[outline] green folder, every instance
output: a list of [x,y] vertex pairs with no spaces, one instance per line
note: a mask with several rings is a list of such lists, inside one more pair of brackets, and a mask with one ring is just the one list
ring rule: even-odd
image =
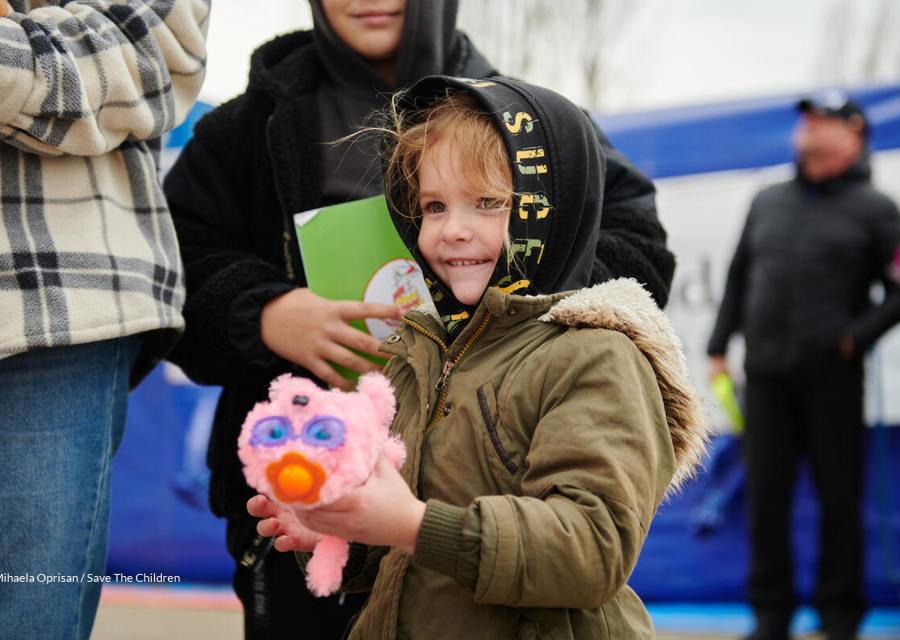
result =
[[[333,300],[352,300],[395,305],[406,311],[431,301],[421,270],[397,233],[389,214],[384,196],[377,196],[298,213],[294,218],[308,289],[321,296]],[[395,331],[398,324],[376,319],[350,321],[351,325],[381,340]],[[337,371],[349,379],[355,380],[359,375],[338,365],[331,364]],[[385,361],[362,354],[374,362]]]

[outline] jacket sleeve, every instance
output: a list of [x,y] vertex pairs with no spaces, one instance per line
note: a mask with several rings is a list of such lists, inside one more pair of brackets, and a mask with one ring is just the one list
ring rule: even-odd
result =
[[860,354],[869,348],[886,332],[900,320],[900,214],[895,204],[888,200],[875,214],[871,230],[873,265],[873,280],[882,281],[884,288],[884,299],[880,304],[870,307],[860,316],[854,319],[848,330],[852,336],[855,349]]
[[707,348],[708,356],[725,355],[730,338],[741,326],[743,311],[743,303],[748,271],[751,259],[750,244],[750,236],[755,207],[752,205],[729,268],[722,299],[720,303],[716,321]]
[[102,155],[120,146],[126,140],[156,139],[183,120],[199,93],[205,74],[205,43],[210,0],[86,0],[78,2],[47,0],[26,13],[16,12],[0,20],[0,140],[25,151],[43,155]]
[[[262,343],[258,330],[260,309],[270,300],[293,288],[283,269],[252,253],[244,244],[249,215],[242,209],[234,187],[239,177],[231,175],[221,157],[205,143],[206,133],[201,125],[165,178],[164,189],[174,221],[185,271],[187,294],[183,313],[186,323],[185,332],[169,359],[180,366],[191,379],[202,384],[220,385],[266,381],[290,368],[289,364],[268,351]],[[217,129],[209,135],[222,136],[221,130]]]
[[607,160],[607,169],[600,231],[592,277],[592,284],[620,277],[632,277],[646,286],[661,309],[666,305],[675,269],[675,258],[666,245],[667,235],[658,217],[655,198],[656,192],[653,183],[614,147],[595,122],[591,119]]
[[521,607],[597,608],[614,597],[624,586],[635,565],[652,517],[674,473],[674,453],[666,422],[661,394],[649,362],[623,334],[598,329],[571,331],[556,341],[544,378],[533,387],[540,398],[542,416],[536,425],[521,482],[521,495],[478,496],[467,508],[429,500],[413,557],[416,562],[450,576],[473,591],[476,603]]

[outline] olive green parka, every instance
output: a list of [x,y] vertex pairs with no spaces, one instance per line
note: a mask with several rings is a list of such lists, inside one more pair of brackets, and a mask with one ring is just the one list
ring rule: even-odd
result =
[[413,557],[397,549],[374,549],[344,577],[346,590],[373,590],[350,634],[350,639],[515,638],[653,638],[653,626],[639,598],[627,585],[656,510],[665,495],[689,475],[702,454],[707,430],[699,404],[689,385],[679,343],[666,319],[643,288],[632,280],[618,280],[577,292],[543,296],[516,296],[491,287],[463,332],[447,349],[444,325],[426,312],[409,313],[401,330],[382,345],[393,356],[385,370],[397,392],[398,411],[394,424],[409,452],[402,474],[427,508]]

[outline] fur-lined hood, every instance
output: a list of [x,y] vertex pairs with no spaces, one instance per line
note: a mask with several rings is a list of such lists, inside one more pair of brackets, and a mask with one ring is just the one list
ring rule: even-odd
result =
[[620,332],[632,340],[651,365],[656,375],[663,399],[676,459],[676,470],[671,489],[678,490],[686,480],[693,476],[706,451],[706,444],[710,429],[707,416],[700,398],[689,380],[688,372],[681,342],[675,333],[667,316],[660,310],[646,290],[636,280],[621,278],[575,292],[559,300],[539,320],[566,326],[600,328]]

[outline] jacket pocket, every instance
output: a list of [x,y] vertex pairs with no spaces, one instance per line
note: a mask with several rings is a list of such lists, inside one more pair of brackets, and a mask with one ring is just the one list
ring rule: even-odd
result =
[[496,400],[492,385],[488,383],[478,388],[477,393],[479,408],[492,445],[497,455],[504,466],[512,475],[518,473],[518,466],[502,443],[498,433],[495,420],[493,416],[499,414],[496,410]]

